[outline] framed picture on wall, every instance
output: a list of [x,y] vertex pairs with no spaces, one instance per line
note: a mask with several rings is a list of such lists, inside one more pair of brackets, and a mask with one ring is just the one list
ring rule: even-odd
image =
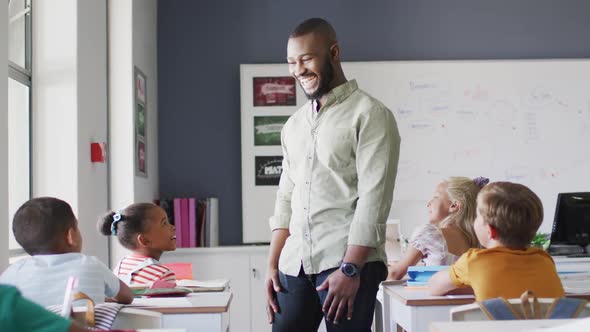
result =
[[144,141],[140,139],[137,139],[136,152],[136,166],[137,174],[140,175],[147,176],[147,159],[146,146]]
[[136,96],[137,100],[145,104],[146,102],[146,78],[144,74],[136,67],[135,68],[135,84]]
[[147,79],[144,73],[138,68],[134,66],[134,93],[135,91],[134,115],[135,156],[134,157],[136,166],[135,167],[135,172],[137,176],[147,177],[147,89]]
[[253,77],[254,102],[254,106],[296,106],[296,85],[294,77],[285,76],[283,77]]
[[146,119],[145,108],[142,104],[138,103],[136,105],[137,109],[136,118],[136,132],[138,136],[145,139],[146,131],[145,125],[146,123]]
[[254,146],[281,146],[281,131],[284,124],[288,120],[289,116],[254,116]]
[[276,186],[279,184],[280,176],[282,172],[282,163],[283,157],[279,155],[280,156],[255,156],[255,180],[256,186]]

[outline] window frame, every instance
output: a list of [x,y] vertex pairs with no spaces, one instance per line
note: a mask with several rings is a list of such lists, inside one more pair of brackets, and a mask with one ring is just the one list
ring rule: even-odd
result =
[[[24,35],[25,40],[24,45],[25,56],[24,60],[25,68],[8,59],[8,79],[12,79],[28,87],[29,139],[29,163],[28,167],[29,181],[28,195],[30,200],[33,191],[32,166],[32,118],[32,59],[32,0],[24,0],[25,8],[14,16],[10,18],[10,21],[19,19],[21,15],[25,19],[24,28]],[[20,248],[9,248],[9,258],[11,262],[19,257],[27,255],[24,249]],[[9,229],[9,236],[13,237],[12,231]],[[9,0],[8,5],[11,5]]]

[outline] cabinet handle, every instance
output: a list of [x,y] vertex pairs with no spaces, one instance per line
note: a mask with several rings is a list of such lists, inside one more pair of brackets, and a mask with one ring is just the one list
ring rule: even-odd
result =
[[252,272],[253,278],[257,278],[257,272],[256,268],[252,268]]

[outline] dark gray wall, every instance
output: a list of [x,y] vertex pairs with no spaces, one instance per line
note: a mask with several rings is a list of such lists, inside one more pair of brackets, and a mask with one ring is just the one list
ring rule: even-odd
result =
[[447,0],[443,1],[407,0],[384,1],[374,0],[302,0],[294,1],[272,0],[219,0],[205,1],[183,0],[162,0],[158,6],[159,146],[160,191],[162,197],[189,195],[220,197],[220,242],[224,245],[240,244],[242,237],[241,210],[241,180],[239,63],[281,63],[285,61],[287,36],[297,23],[308,17],[324,17],[333,24],[339,36],[344,61],[449,59],[590,58],[590,0]]

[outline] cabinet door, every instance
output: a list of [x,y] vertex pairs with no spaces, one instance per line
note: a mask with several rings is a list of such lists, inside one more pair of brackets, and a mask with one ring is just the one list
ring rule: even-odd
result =
[[272,331],[272,325],[268,324],[266,309],[266,299],[264,285],[264,280],[266,272],[267,252],[257,252],[250,255],[250,279],[251,301],[250,311],[251,323],[251,331],[259,332]]
[[197,280],[218,279],[230,279],[230,286],[232,294],[232,300],[230,306],[230,331],[243,331],[247,332],[248,330],[242,327],[250,327],[249,307],[250,309],[250,270],[249,253],[236,251],[230,252],[202,252],[179,251],[175,252],[167,253],[163,256],[162,262],[185,262],[192,263],[193,267],[193,278]]

